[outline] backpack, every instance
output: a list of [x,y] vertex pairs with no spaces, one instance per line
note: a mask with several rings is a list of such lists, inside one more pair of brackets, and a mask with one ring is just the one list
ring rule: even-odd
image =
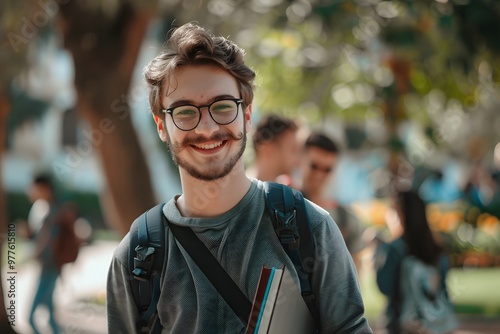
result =
[[54,217],[54,222],[57,227],[57,232],[52,243],[52,250],[55,264],[59,270],[66,264],[75,262],[77,258],[82,241],[75,232],[75,222],[78,217],[78,214],[75,206],[69,203],[64,203],[57,211]]
[[[128,261],[131,272],[131,283],[132,293],[140,314],[137,328],[140,333],[160,333],[162,329],[160,322],[158,321],[157,306],[160,294],[160,279],[164,268],[165,250],[165,231],[166,219],[163,212],[164,203],[156,206],[144,213],[135,220],[130,229],[130,239]],[[310,282],[312,270],[314,266],[314,246],[307,216],[304,197],[300,192],[278,183],[264,182],[266,205],[278,237],[280,241],[295,267],[299,277],[302,295],[317,324],[317,315],[314,304],[315,297],[312,291]]]
[[405,256],[401,265],[400,277],[401,309],[399,321],[401,329],[406,333],[433,334],[450,333],[458,327],[458,323],[453,306],[448,299],[445,290],[441,284],[442,279],[438,269],[421,261],[414,256]]

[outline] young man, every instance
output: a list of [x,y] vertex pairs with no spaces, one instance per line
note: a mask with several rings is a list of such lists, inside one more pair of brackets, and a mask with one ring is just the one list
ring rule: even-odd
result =
[[298,137],[298,132],[299,128],[295,121],[291,119],[281,116],[272,114],[262,118],[257,125],[253,133],[252,139],[255,156],[253,164],[247,170],[247,175],[263,181],[276,181],[290,186],[293,170],[299,166],[300,152],[300,145]]
[[[287,266],[298,284],[298,277],[291,261],[277,237],[270,218],[265,208],[265,196],[262,182],[250,179],[246,176],[242,159],[247,134],[251,126],[254,72],[243,62],[243,50],[227,39],[210,35],[202,28],[188,24],[177,29],[170,38],[166,51],[158,56],[146,67],[145,76],[150,88],[150,104],[160,138],[166,143],[179,167],[183,192],[166,203],[162,211],[170,223],[189,227],[206,246],[249,300],[253,300],[263,263],[276,267]],[[226,303],[175,238],[167,225],[165,234],[166,244],[166,261],[162,277],[158,314],[164,333],[243,333],[246,326]],[[326,212],[307,201],[307,211],[314,240],[316,265],[312,274],[312,288],[315,294],[321,333],[372,333],[364,316],[364,309],[353,264],[337,227]],[[139,313],[132,296],[131,285],[131,271],[128,267],[129,236],[126,236],[115,252],[110,268],[107,289],[109,333],[135,333]]]
[[302,160],[302,183],[299,187],[306,198],[319,205],[330,213],[335,221],[338,225],[344,238],[347,247],[353,258],[359,273],[360,267],[360,252],[364,247],[362,240],[363,227],[361,222],[349,208],[341,205],[334,200],[327,197],[326,192],[334,173],[337,163],[339,152],[338,147],[334,141],[325,134],[318,132],[313,132],[306,140],[304,147],[304,156]]

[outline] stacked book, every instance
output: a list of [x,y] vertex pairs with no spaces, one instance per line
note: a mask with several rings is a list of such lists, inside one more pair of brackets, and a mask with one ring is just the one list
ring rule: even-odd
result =
[[261,272],[259,281],[253,303],[252,309],[247,327],[246,334],[296,334],[315,333],[314,321],[297,285],[287,269],[268,268],[264,266]]

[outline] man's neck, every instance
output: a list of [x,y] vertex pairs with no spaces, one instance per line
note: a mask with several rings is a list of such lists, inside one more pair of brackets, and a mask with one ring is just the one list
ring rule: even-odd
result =
[[235,167],[232,172],[223,178],[212,181],[202,181],[194,178],[181,170],[181,181],[183,193],[177,200],[177,206],[183,217],[212,217],[220,215],[232,209],[245,195],[251,186],[251,182],[245,174],[244,170]]

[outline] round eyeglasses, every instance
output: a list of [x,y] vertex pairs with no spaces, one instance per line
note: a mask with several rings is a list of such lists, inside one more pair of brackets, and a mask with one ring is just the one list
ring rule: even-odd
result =
[[231,123],[237,118],[239,106],[244,100],[235,98],[233,99],[227,98],[225,99],[217,100],[207,105],[203,105],[197,106],[188,104],[186,105],[182,105],[166,109],[162,109],[162,112],[170,114],[174,124],[179,130],[188,131],[195,129],[198,125],[201,119],[201,108],[207,107],[211,117],[218,125],[226,125]]

